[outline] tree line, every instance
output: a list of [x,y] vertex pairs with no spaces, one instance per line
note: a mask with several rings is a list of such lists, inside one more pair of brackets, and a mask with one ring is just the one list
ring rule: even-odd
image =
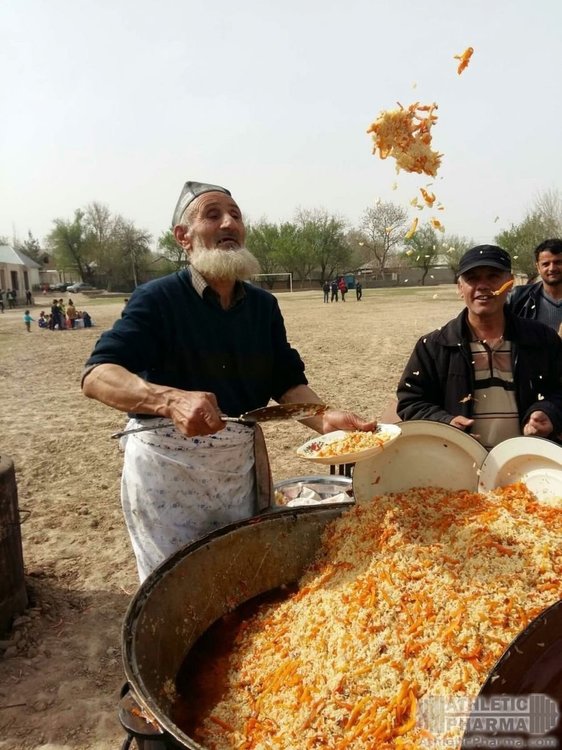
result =
[[[460,256],[475,243],[471,238],[445,233],[422,221],[416,232],[406,238],[411,221],[407,208],[392,202],[377,201],[375,205],[364,210],[358,226],[352,228],[345,219],[322,209],[298,209],[292,221],[273,223],[264,218],[247,224],[247,246],[258,258],[264,274],[291,273],[295,282],[308,283],[313,279],[321,283],[342,274],[369,268],[374,279],[383,278],[388,268],[417,268],[421,270],[421,284],[425,283],[431,268],[444,265],[456,272]],[[51,256],[55,267],[87,283],[112,290],[127,291],[151,278],[169,273],[184,266],[186,262],[185,254],[177,244],[170,228],[161,234],[154,252],[152,235],[118,214],[113,214],[106,205],[95,202],[75,211],[71,219],[56,218],[43,246],[29,230],[27,240],[10,243],[6,237],[0,237],[0,243],[11,244],[39,263]],[[545,238],[562,236],[562,198],[557,190],[550,190],[538,196],[520,223],[500,232],[493,240],[512,255],[514,269],[531,277],[534,273],[534,248]],[[270,287],[275,277],[271,275]]]

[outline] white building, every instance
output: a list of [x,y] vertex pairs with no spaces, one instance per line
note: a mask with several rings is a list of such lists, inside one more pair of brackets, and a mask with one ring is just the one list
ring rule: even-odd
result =
[[25,292],[39,287],[40,281],[39,270],[42,266],[21,252],[8,245],[0,245],[0,288],[4,293],[8,290],[15,290],[17,294],[17,301],[21,303],[25,301]]

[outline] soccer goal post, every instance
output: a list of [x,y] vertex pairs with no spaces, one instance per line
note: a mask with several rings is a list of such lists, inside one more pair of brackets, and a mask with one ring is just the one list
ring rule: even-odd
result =
[[253,281],[259,282],[260,286],[263,286],[262,282],[266,282],[265,283],[270,289],[274,289],[274,284],[276,279],[280,277],[288,279],[288,288],[291,293],[293,292],[293,284],[292,273],[288,272],[277,272],[275,273],[262,273],[253,275],[252,278]]

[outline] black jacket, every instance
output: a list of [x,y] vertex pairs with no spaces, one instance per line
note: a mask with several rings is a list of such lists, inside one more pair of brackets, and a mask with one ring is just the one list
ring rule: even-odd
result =
[[[442,328],[419,339],[401,378],[397,391],[398,403],[397,411],[402,420],[426,419],[448,423],[456,416],[461,415],[472,419],[474,384],[474,374],[470,349],[470,342],[466,309]],[[506,309],[505,338],[512,342],[512,363],[516,398],[521,426],[525,423],[533,411],[540,410],[547,414],[554,426],[554,435],[562,432],[562,339],[550,328],[536,321],[530,321],[513,315]]]
[[541,291],[543,282],[541,281],[531,284],[518,285],[513,289],[508,298],[507,303],[508,309],[517,316],[529,319],[536,319],[538,314],[538,309],[541,302]]

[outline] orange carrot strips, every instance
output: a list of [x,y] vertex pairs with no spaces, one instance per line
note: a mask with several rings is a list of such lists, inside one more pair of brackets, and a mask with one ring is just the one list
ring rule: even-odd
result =
[[459,63],[457,69],[457,74],[459,75],[467,68],[474,51],[472,47],[467,47],[462,54],[454,56],[454,59],[458,59]]
[[420,188],[420,192],[427,206],[431,208],[436,199],[436,195],[423,188]]

